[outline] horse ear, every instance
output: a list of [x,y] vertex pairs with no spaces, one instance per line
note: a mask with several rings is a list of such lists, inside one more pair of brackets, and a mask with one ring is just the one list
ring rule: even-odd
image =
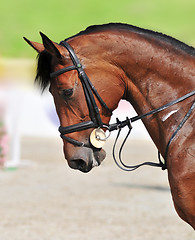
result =
[[44,45],[43,44],[31,41],[24,37],[24,40],[32,47],[39,53],[45,50]]
[[40,33],[40,34],[42,38],[43,44],[46,50],[53,55],[59,59],[63,58],[62,57],[61,53],[60,52],[61,46],[60,46],[49,39],[46,35],[41,32]]

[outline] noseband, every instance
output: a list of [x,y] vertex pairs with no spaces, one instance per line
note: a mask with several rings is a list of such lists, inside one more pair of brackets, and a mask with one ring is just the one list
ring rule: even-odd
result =
[[[61,138],[67,141],[76,146],[81,147],[87,147],[91,148],[92,146],[96,148],[102,148],[102,143],[104,143],[107,138],[104,132],[101,128],[105,128],[110,132],[114,130],[118,130],[118,134],[113,148],[113,156],[117,166],[123,170],[127,171],[131,171],[136,169],[144,165],[148,165],[152,166],[161,167],[163,170],[166,169],[166,161],[169,147],[172,141],[178,132],[182,127],[189,117],[195,107],[195,100],[191,107],[175,131],[172,135],[166,147],[164,158],[164,164],[160,158],[160,153],[158,152],[159,163],[147,162],[133,166],[125,165],[121,159],[121,153],[124,145],[130,133],[132,128],[131,123],[157,113],[168,108],[173,105],[183,101],[186,99],[195,95],[195,90],[177,99],[149,112],[142,115],[131,118],[127,118],[123,121],[119,121],[117,117],[116,123],[111,124],[107,124],[103,123],[100,114],[99,109],[96,103],[94,96],[95,95],[102,107],[112,116],[112,112],[106,104],[102,99],[95,88],[92,84],[84,70],[84,69],[71,46],[65,41],[61,41],[60,45],[64,46],[68,51],[73,64],[73,65],[56,71],[50,74],[50,78],[54,78],[62,74],[73,70],[77,70],[79,78],[82,84],[91,120],[79,123],[65,127],[60,126],[59,130]],[[90,139],[90,143],[84,143],[64,135],[71,133],[80,131],[85,130],[90,128],[94,129],[91,134]],[[121,131],[125,126],[128,126],[129,130],[125,139],[122,144],[119,153],[120,165],[115,157],[115,147]],[[101,144],[96,145],[97,142]]]

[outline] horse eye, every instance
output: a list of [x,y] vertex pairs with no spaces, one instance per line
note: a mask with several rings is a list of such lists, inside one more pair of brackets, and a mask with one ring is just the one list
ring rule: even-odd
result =
[[60,91],[60,94],[63,99],[66,100],[72,96],[73,92],[73,88],[71,89],[65,89]]

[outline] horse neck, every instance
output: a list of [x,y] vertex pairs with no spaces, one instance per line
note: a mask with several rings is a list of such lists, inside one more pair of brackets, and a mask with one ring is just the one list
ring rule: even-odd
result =
[[[169,43],[164,42],[144,36],[140,36],[136,33],[131,34],[124,36],[119,36],[117,43],[119,46],[115,46],[115,57],[112,59],[114,64],[119,66],[123,71],[125,75],[127,86],[125,97],[126,100],[130,102],[138,114],[143,114],[161,106],[184,95],[194,89],[195,61],[194,57],[190,56],[181,50],[177,50]],[[147,118],[143,120],[144,123],[149,133],[157,147],[163,152],[170,137],[171,133],[170,129],[175,127],[172,125],[178,125],[178,121],[183,118],[183,114],[180,110],[185,107],[178,105],[164,111],[163,112]]]
[[[195,61],[194,57],[189,55],[182,50],[180,50],[169,42],[157,39],[151,35],[138,33],[127,31],[105,31],[81,36],[73,38],[75,48],[79,58],[83,59],[85,63],[86,69],[91,68],[95,75],[98,69],[101,69],[101,73],[105,72],[110,74],[109,83],[109,94],[112,86],[113,93],[108,97],[116,103],[112,106],[118,106],[119,95],[131,103],[135,110],[140,115],[159,107],[184,95],[194,89]],[[162,112],[150,117],[145,118],[143,121],[149,133],[159,150],[163,153],[171,134],[170,128],[174,128],[173,125],[178,125],[178,121],[184,117],[180,112],[181,106],[176,105]],[[174,111],[178,111],[174,114],[168,115]],[[125,83],[121,85],[121,79]],[[125,93],[123,95],[124,89],[126,85]]]

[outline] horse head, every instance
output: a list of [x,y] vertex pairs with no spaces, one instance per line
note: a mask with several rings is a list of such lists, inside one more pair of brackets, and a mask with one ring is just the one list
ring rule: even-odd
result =
[[[93,43],[86,48],[86,38],[83,39],[83,48],[80,40],[78,45],[78,39],[74,39],[69,40],[69,46],[74,53],[76,58],[78,57],[79,61],[82,65],[82,68],[91,85],[87,88],[81,79],[77,66],[73,66],[74,60],[69,51],[61,44],[53,43],[48,37],[41,33],[43,44],[30,41],[25,38],[28,44],[38,52],[38,56],[37,75],[35,80],[41,87],[43,91],[49,85],[49,90],[53,97],[56,109],[60,122],[61,135],[63,139],[64,148],[64,154],[69,166],[74,169],[77,169],[83,172],[88,172],[94,167],[99,165],[104,159],[106,154],[102,147],[103,140],[96,146],[93,142],[98,140],[94,129],[104,136],[104,132],[111,116],[111,113],[117,106],[124,93],[124,86],[123,82],[118,82],[118,76],[111,68],[111,64],[102,58],[100,58],[101,53]],[[70,127],[76,127],[75,131],[65,131],[66,134],[63,133],[63,129],[67,130]],[[90,142],[90,135],[94,137]],[[98,95],[94,94],[94,88]],[[114,88],[110,91],[111,85]],[[98,96],[102,99],[99,101]],[[85,126],[89,123],[89,127]],[[68,71],[63,70],[68,68]],[[113,84],[114,80],[116,81],[114,85]]]

